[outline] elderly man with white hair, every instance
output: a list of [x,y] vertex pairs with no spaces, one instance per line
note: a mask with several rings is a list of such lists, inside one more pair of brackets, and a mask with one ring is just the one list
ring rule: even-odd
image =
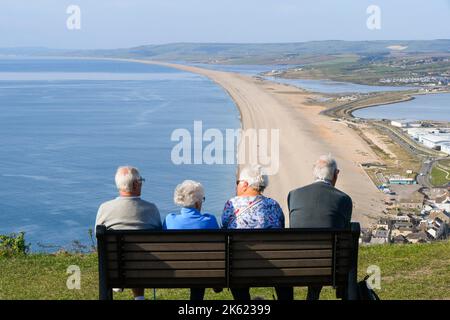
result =
[[[263,173],[262,167],[258,165],[245,166],[240,172],[239,177],[236,182],[236,190],[237,196],[226,202],[222,216],[222,222],[223,228],[230,229],[255,229],[278,228],[284,228],[285,222],[284,215],[280,206],[275,200],[262,195],[263,191],[268,185],[268,179],[267,175]],[[248,288],[230,288],[235,300],[250,300],[251,296]],[[292,288],[276,287],[276,291],[279,300],[292,300],[293,296]]]
[[[288,206],[290,214],[290,228],[348,228],[350,225],[353,205],[352,200],[349,196],[335,187],[340,171],[337,166],[337,162],[329,155],[324,155],[319,158],[314,166],[313,173],[315,182],[304,187],[296,189],[290,192],[288,196]],[[318,300],[322,287],[309,287],[307,300]]]
[[[103,203],[98,210],[96,221],[96,225],[103,225],[110,229],[121,230],[162,229],[161,217],[158,209],[155,204],[140,199],[142,184],[145,180],[140,176],[139,172],[136,168],[129,166],[124,166],[117,169],[115,177],[115,182],[120,196],[108,202]],[[144,300],[144,289],[132,289],[136,300]]]
[[[163,227],[165,229],[218,229],[219,226],[215,217],[211,214],[205,213],[201,213],[202,205],[205,200],[205,194],[203,186],[198,182],[191,180],[185,180],[176,187],[174,194],[174,203],[181,207],[180,212],[171,213],[166,216]],[[205,288],[190,288],[190,300],[195,301],[203,300],[205,292]]]

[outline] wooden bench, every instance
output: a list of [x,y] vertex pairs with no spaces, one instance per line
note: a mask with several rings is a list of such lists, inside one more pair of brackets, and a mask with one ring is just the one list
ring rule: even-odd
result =
[[99,282],[100,299],[109,300],[113,298],[112,288],[184,288],[205,287],[209,288],[293,286],[304,286],[313,285],[332,286],[337,289],[337,297],[345,299],[356,299],[358,247],[360,228],[359,223],[352,223],[350,229],[343,230],[331,229],[280,229],[236,230],[207,230],[123,231],[108,230],[103,226],[97,226],[96,233],[98,242]]

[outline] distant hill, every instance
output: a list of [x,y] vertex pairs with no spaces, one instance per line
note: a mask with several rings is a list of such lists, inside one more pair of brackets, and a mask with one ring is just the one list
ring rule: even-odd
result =
[[338,40],[291,43],[240,44],[232,43],[178,43],[159,45],[145,45],[136,47],[110,50],[58,50],[42,48],[10,48],[0,49],[0,54],[33,55],[95,56],[110,57],[131,57],[170,61],[207,62],[220,63],[281,63],[294,64],[299,59],[304,59],[310,56],[353,54],[362,55],[387,54],[392,52],[413,53],[430,53],[439,52],[450,53],[450,39],[443,39],[439,40],[357,41],[342,41]]

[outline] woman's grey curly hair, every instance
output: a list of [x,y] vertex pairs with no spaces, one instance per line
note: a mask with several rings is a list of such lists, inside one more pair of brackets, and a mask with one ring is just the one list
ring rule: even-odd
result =
[[240,171],[239,176],[239,180],[242,181],[246,181],[250,187],[251,187],[257,191],[262,193],[264,190],[268,185],[268,177],[267,175],[263,173],[263,168],[259,165],[251,165],[245,167]]
[[196,203],[202,203],[204,196],[204,189],[201,183],[191,180],[185,180],[175,188],[174,197],[174,203],[179,206],[189,208],[194,208]]

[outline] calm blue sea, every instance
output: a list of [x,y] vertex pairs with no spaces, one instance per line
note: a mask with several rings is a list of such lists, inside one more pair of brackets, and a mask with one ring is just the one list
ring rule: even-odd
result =
[[206,189],[205,210],[219,216],[226,200],[234,193],[235,165],[173,165],[171,159],[171,151],[176,142],[171,141],[172,130],[184,127],[193,133],[193,121],[202,120],[204,128],[240,128],[239,115],[233,102],[223,90],[204,77],[163,67],[124,62],[58,59],[0,59],[0,233],[25,231],[27,240],[35,251],[39,251],[48,245],[67,246],[75,239],[89,245],[88,229],[93,228],[98,205],[115,197],[114,173],[118,165],[133,165],[139,168],[144,178],[143,197],[157,204],[163,216],[176,208],[172,201],[174,187],[184,179],[194,179],[203,183]]

